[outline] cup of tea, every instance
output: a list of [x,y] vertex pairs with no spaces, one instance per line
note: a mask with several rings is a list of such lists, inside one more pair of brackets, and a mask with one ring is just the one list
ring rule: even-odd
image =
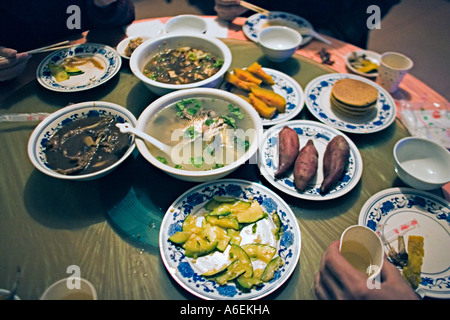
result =
[[97,293],[95,288],[92,283],[85,279],[77,277],[69,277],[57,281],[48,287],[44,292],[40,298],[40,300],[97,300]]
[[346,229],[341,236],[339,249],[343,257],[356,269],[367,275],[371,279],[375,278],[380,272],[383,265],[384,255],[383,245],[380,237],[372,230],[364,226],[354,225]]
[[302,37],[299,32],[293,29],[287,27],[281,26],[270,26],[263,29],[260,33],[258,38],[259,45],[266,58],[274,62],[282,62],[291,57],[296,51],[300,45],[302,41]]
[[390,93],[394,93],[398,89],[399,85],[408,71],[413,67],[413,61],[409,58],[401,53],[393,52],[386,52],[381,55],[380,64],[376,81],[379,85],[385,89]]

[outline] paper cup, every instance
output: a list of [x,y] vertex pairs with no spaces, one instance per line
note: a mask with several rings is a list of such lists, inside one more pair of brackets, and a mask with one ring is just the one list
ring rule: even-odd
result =
[[371,279],[375,278],[380,272],[383,264],[384,258],[383,244],[379,236],[372,230],[364,226],[355,225],[346,229],[342,234],[340,241],[340,251],[346,260],[356,269],[366,274]]
[[376,82],[390,93],[397,91],[400,83],[403,79],[406,73],[413,67],[413,63],[411,59],[400,53],[392,52],[386,52],[381,55],[380,65]]
[[40,300],[97,300],[97,293],[95,288],[88,280],[81,278],[68,278],[62,279],[54,283],[49,287],[45,291],[40,298]]

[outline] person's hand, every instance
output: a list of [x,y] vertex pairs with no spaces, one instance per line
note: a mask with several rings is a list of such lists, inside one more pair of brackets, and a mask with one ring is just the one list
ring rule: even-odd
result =
[[214,10],[216,11],[218,18],[219,18],[226,21],[231,21],[248,10],[248,9],[245,8],[239,5],[240,1],[241,0],[215,0],[215,5]]
[[17,53],[17,51],[13,49],[7,48],[0,46],[0,56],[7,59],[0,59],[0,81],[10,80],[20,75],[24,70],[31,55],[27,53]]
[[341,254],[339,250],[339,241],[332,242],[322,257],[319,271],[316,276],[315,281],[315,292],[318,299],[336,299],[340,300],[353,299],[357,300],[364,299],[396,299],[415,300],[420,298],[403,278],[398,269],[385,258],[380,275],[381,279],[379,283],[373,284],[369,280],[369,286],[367,276],[353,267]]

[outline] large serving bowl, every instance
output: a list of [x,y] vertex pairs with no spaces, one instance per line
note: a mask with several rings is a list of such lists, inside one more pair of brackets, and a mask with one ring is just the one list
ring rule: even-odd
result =
[[450,152],[438,144],[430,140],[416,137],[407,137],[398,141],[394,147],[393,151],[395,170],[400,179],[411,187],[422,190],[433,190],[441,187],[450,181]]
[[134,135],[129,137],[128,147],[122,156],[110,165],[98,171],[86,174],[70,175],[59,173],[50,167],[45,154],[45,143],[59,130],[69,123],[77,119],[94,116],[111,116],[118,122],[127,122],[134,126],[136,125],[137,121],[134,115],[127,109],[119,105],[107,102],[99,101],[91,101],[70,105],[59,110],[49,115],[35,128],[30,137],[28,143],[28,155],[33,165],[41,172],[52,177],[61,179],[83,181],[96,179],[102,177],[112,171],[124,161],[132,152],[135,147],[134,140]]
[[253,157],[256,153],[259,143],[259,138],[262,134],[262,124],[261,119],[253,107],[243,99],[238,96],[226,91],[212,88],[196,88],[176,91],[159,98],[149,105],[139,116],[136,128],[141,131],[145,132],[154,117],[164,108],[180,101],[193,98],[200,99],[216,99],[224,101],[237,107],[250,117],[250,131],[252,135],[249,139],[250,145],[247,151],[239,158],[221,168],[214,169],[203,171],[191,171],[177,168],[161,162],[150,150],[148,146],[143,140],[136,138],[135,142],[139,151],[146,160],[169,175],[184,181],[201,182],[215,180],[224,177],[232,172],[247,161],[256,161]]
[[[176,90],[187,89],[201,87],[216,87],[219,83],[230,66],[232,58],[231,52],[227,46],[220,40],[203,34],[199,35],[191,34],[170,34],[165,36],[157,38],[153,40],[149,40],[142,44],[134,51],[130,61],[130,67],[133,74],[137,77],[154,93],[160,96]],[[146,65],[155,55],[169,49],[176,49],[182,47],[189,47],[203,50],[212,54],[225,61],[219,71],[207,79],[192,83],[186,84],[171,84],[159,82],[148,78],[143,72]]]

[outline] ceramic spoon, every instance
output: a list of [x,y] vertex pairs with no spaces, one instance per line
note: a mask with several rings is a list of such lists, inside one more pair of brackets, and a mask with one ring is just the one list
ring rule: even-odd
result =
[[138,137],[147,141],[165,153],[169,155],[171,155],[172,151],[172,147],[169,146],[163,143],[149,135],[132,127],[129,123],[117,123],[116,125],[120,130],[123,133],[131,133]]
[[309,35],[327,44],[331,45],[331,41],[323,37],[314,30],[309,28],[303,27],[299,27],[298,30],[302,35]]

